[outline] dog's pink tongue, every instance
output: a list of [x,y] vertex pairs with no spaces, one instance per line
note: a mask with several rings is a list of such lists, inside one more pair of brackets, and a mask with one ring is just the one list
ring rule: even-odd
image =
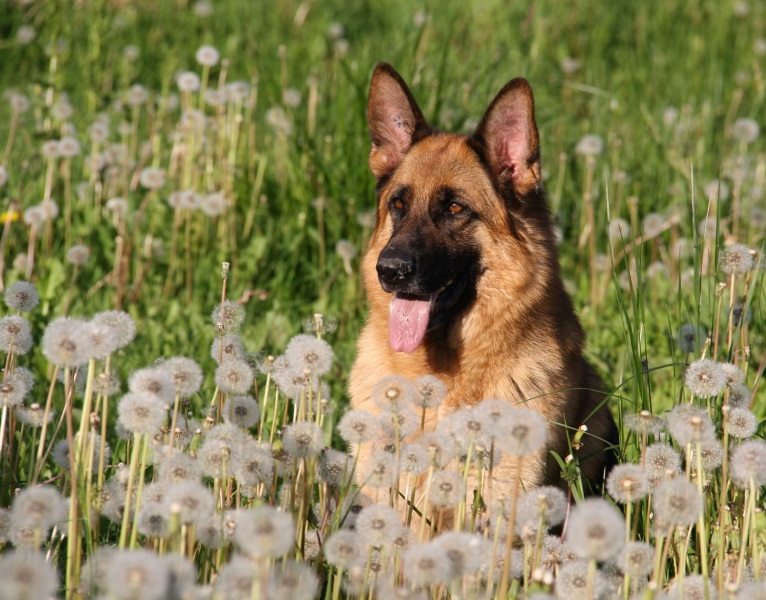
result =
[[421,344],[427,329],[433,297],[422,299],[407,299],[395,294],[391,301],[389,321],[389,339],[391,348],[395,351],[412,352]]

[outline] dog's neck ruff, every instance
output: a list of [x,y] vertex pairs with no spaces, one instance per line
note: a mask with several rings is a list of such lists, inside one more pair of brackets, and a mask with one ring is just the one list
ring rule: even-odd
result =
[[436,294],[426,297],[407,297],[395,292],[390,304],[389,325],[389,340],[390,346],[394,351],[411,353],[417,349],[422,342],[428,328],[430,314],[435,300]]

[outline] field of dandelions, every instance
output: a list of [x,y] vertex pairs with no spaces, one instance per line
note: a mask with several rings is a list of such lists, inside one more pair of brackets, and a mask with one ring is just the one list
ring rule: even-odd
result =
[[[204,0],[77,2],[11,0],[0,7],[0,286],[4,299],[0,313],[0,599],[362,599],[764,599],[766,595],[764,263],[766,223],[766,6],[754,1],[634,3],[462,3]],[[364,116],[368,75],[378,60],[389,60],[406,76],[430,121],[445,129],[471,131],[494,93],[512,76],[526,76],[535,90],[546,186],[559,230],[563,272],[589,337],[588,358],[605,378],[620,431],[619,465],[609,474],[602,497],[584,497],[577,461],[588,451],[588,432],[569,422],[571,454],[558,458],[569,488],[517,489],[509,499],[493,495],[490,475],[501,456],[519,461],[545,443],[545,426],[538,414],[500,399],[477,399],[420,437],[421,421],[444,398],[444,382],[432,377],[409,381],[392,372],[371,391],[381,411],[377,416],[349,408],[345,384],[365,310],[358,264],[374,221],[374,184],[366,163],[368,140]],[[357,452],[362,443],[374,443],[376,459],[368,472],[357,472]]]

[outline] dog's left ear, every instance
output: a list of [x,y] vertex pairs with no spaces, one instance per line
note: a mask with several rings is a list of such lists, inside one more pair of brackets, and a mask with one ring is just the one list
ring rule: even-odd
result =
[[533,94],[529,84],[524,78],[516,78],[504,86],[491,103],[472,138],[483,150],[494,175],[502,187],[511,187],[518,197],[522,198],[538,187],[541,176],[538,131],[535,123]]

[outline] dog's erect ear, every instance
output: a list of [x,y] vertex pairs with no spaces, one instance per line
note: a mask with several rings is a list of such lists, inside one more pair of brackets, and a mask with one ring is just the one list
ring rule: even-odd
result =
[[537,189],[540,179],[540,162],[538,133],[534,117],[534,102],[531,88],[525,79],[517,78],[505,85],[489,106],[473,138],[483,149],[491,169],[501,186],[510,186],[520,198]]
[[399,74],[388,63],[379,63],[372,74],[367,109],[367,117],[371,138],[371,147],[369,159],[370,167],[377,179],[384,177],[396,168],[417,137],[425,133],[428,127],[419,108],[406,84]]

